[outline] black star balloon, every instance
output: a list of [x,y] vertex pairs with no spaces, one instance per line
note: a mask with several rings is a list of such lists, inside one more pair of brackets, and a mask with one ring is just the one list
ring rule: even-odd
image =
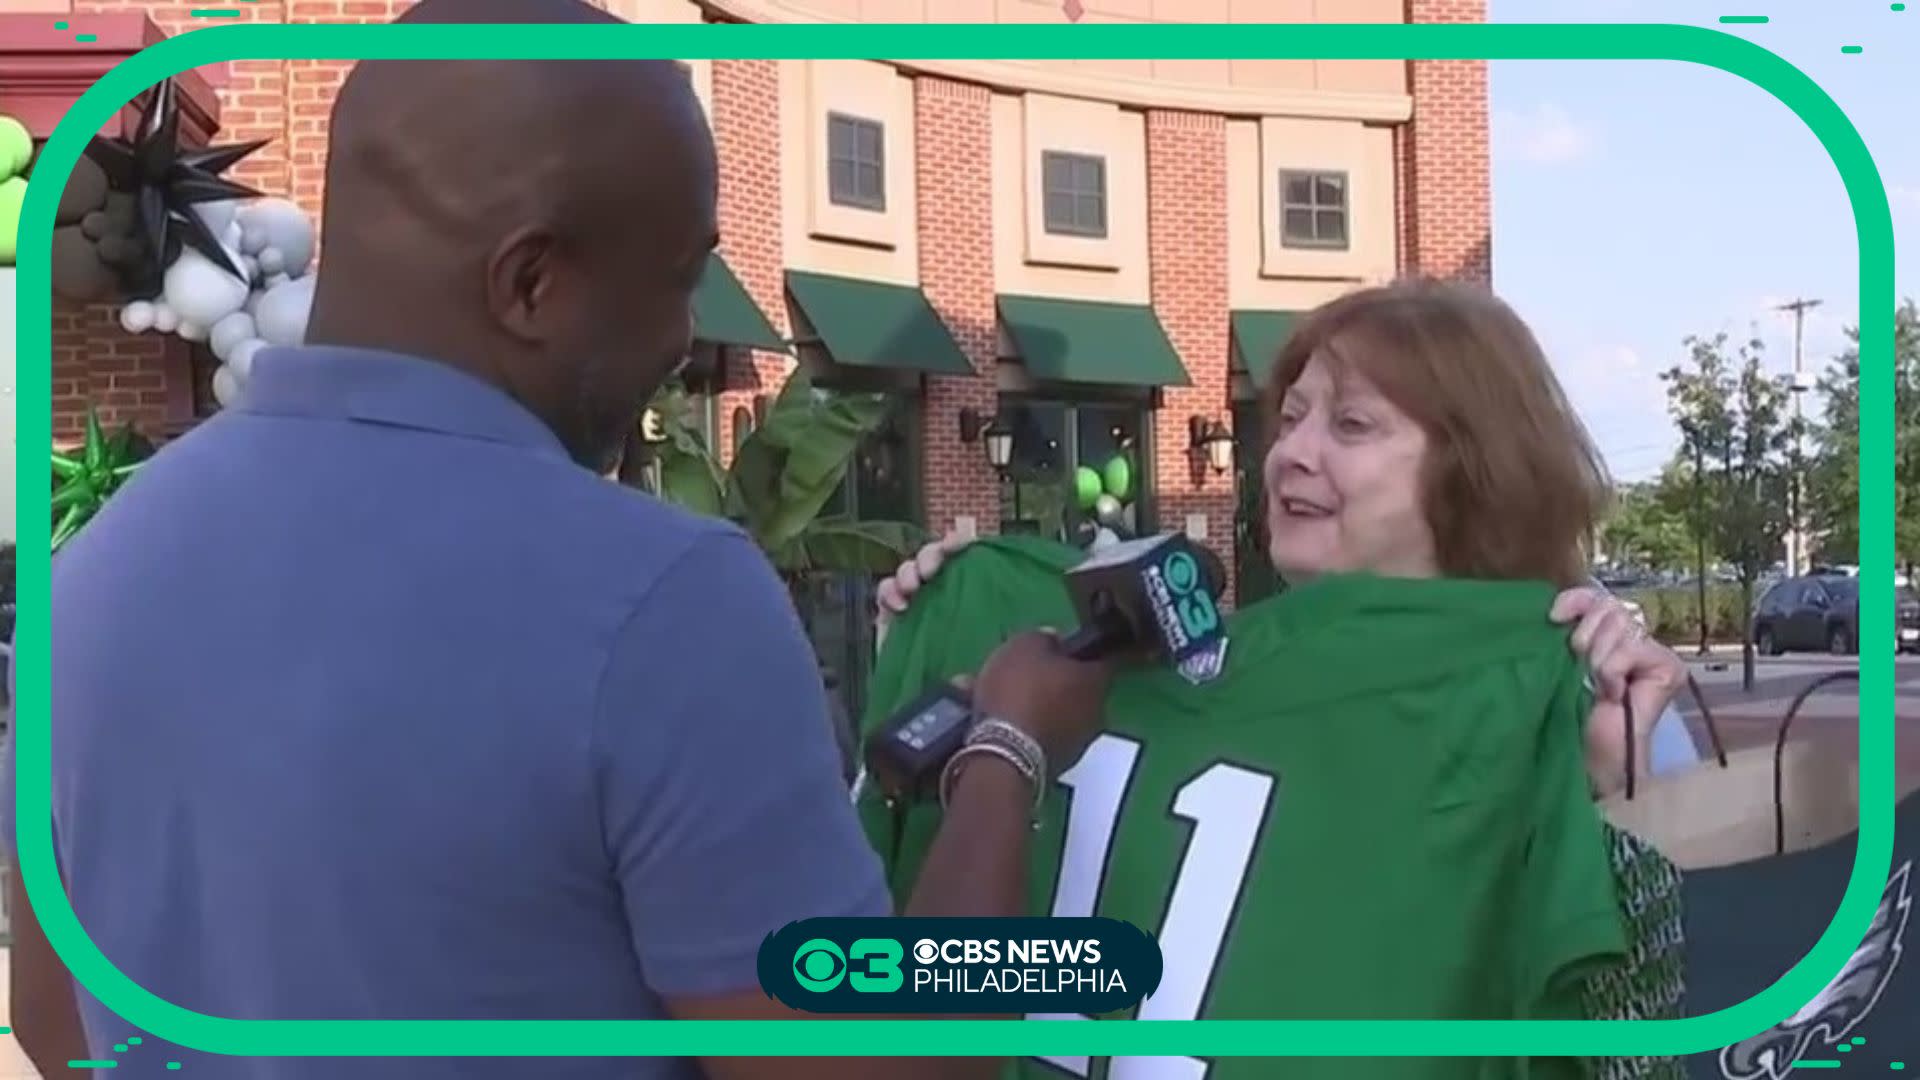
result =
[[172,80],[158,84],[144,107],[134,139],[94,137],[85,153],[106,173],[110,190],[132,196],[148,258],[130,276],[128,295],[142,299],[158,295],[165,267],[177,257],[185,244],[241,279],[246,276],[193,207],[201,203],[260,196],[260,192],[219,175],[266,143],[262,140],[183,151],[179,144],[179,106]]

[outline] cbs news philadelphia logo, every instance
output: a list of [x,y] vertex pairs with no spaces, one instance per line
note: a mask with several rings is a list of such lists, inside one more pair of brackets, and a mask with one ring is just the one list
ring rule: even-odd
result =
[[1162,974],[1162,958],[1156,941],[1133,925],[1109,919],[1012,918],[1006,919],[884,918],[876,919],[822,919],[790,924],[766,938],[758,955],[762,988],[772,997],[797,1010],[826,1013],[1079,1012],[1098,1016],[1130,1007],[1156,990]]

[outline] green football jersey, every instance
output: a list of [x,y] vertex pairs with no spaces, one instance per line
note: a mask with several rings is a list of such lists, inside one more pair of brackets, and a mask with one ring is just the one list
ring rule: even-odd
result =
[[[1163,666],[1126,669],[1111,691],[1106,730],[1060,779],[1044,805],[1031,878],[1034,912],[1123,919],[1156,936],[1164,956],[1163,983],[1134,1013],[1148,1019],[1580,1019],[1582,978],[1627,949],[1601,824],[1584,777],[1582,723],[1588,695],[1566,631],[1546,619],[1554,590],[1539,584],[1394,580],[1358,575],[1323,578],[1232,614],[1223,673],[1197,686]],[[1076,625],[1060,575],[1083,556],[1072,548],[1020,536],[980,540],[950,561],[891,629],[872,679],[868,731],[939,680],[974,671],[997,644],[1024,627]],[[1506,1078],[1583,1076],[1585,1065],[1565,1059],[1119,1058],[1016,1062],[1009,1077],[1114,1080],[1239,1080],[1252,1077]],[[870,789],[858,797],[863,818],[904,901],[939,816],[937,804],[891,809]]]

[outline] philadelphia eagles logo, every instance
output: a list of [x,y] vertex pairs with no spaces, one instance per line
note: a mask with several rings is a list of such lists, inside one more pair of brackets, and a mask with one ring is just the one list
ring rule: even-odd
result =
[[1890,878],[1873,921],[1864,938],[1839,974],[1809,1003],[1779,1025],[1722,1051],[1720,1061],[1723,1074],[1730,1080],[1787,1080],[1799,1061],[1816,1045],[1823,1049],[1843,1042],[1874,1007],[1900,962],[1911,903],[1909,884],[1911,860],[1899,867]]

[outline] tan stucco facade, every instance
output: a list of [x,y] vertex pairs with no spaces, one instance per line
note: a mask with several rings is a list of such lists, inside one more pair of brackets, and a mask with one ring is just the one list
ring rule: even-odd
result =
[[[1389,279],[1398,267],[1393,123],[1412,114],[1405,63],[1394,61],[1251,60],[971,61],[779,61],[783,251],[788,268],[917,286],[921,237],[915,195],[914,77],[922,72],[991,86],[994,278],[1001,293],[1145,304],[1150,301],[1146,108],[1206,111],[1228,116],[1229,296],[1237,308],[1300,310],[1355,286]],[[633,20],[681,23],[702,21],[711,10],[753,22],[1063,22],[1061,4],[1024,0],[612,0],[611,9]],[[1205,21],[1264,23],[1338,18],[1358,22],[1399,22],[1402,0],[1087,0],[1080,22]],[[1350,246],[1332,251],[1286,248],[1280,243],[1280,171],[1289,168],[1344,171],[1351,182]],[[1106,162],[1107,235],[1095,238],[1052,234],[1044,227],[1041,161],[1046,150],[1094,154]],[[826,117],[837,112],[879,122],[885,131],[886,196],[881,210],[835,206],[828,196]],[[687,61],[705,106],[711,109],[711,61]]]

